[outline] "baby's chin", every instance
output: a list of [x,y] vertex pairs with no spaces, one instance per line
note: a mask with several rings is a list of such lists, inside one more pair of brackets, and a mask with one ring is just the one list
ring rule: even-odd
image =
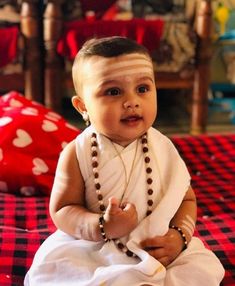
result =
[[103,135],[113,142],[124,147],[128,146],[129,145],[138,139],[146,133],[146,131],[143,131],[143,132],[136,134],[132,136],[123,136],[119,135],[119,134],[115,136],[114,134],[108,134],[100,133]]

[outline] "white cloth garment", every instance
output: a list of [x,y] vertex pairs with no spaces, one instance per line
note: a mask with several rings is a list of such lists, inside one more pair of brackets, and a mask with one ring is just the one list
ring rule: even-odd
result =
[[[219,261],[211,251],[207,250],[199,239],[194,237],[189,244],[187,249],[180,254],[173,263],[166,268],[158,261],[141,248],[138,243],[148,237],[152,237],[156,235],[163,235],[168,231],[169,223],[179,207],[190,184],[190,176],[184,163],[170,140],[155,129],[149,128],[148,135],[149,155],[151,162],[154,196],[153,212],[150,216],[145,217],[148,195],[147,196],[145,163],[140,140],[135,141],[125,148],[115,145],[118,149],[126,166],[127,178],[130,174],[137,144],[137,153],[133,171],[128,187],[124,195],[124,199],[135,204],[138,214],[139,223],[135,230],[127,237],[122,238],[122,242],[126,244],[128,248],[136,254],[138,258],[128,257],[118,249],[113,241],[107,243],[78,240],[58,230],[45,241],[36,253],[33,263],[25,278],[25,286],[51,286],[55,285],[62,286],[73,285],[86,286],[107,285],[118,286],[125,285],[136,286],[142,285],[175,286],[209,286],[218,286],[224,274],[223,268]],[[121,200],[125,188],[124,169],[120,158],[111,141],[98,133],[97,138],[99,149],[99,177],[105,204],[111,195]],[[94,212],[99,212],[99,206],[94,187],[94,180],[92,171],[90,143],[91,133],[95,131],[92,125],[76,138],[76,149],[78,161],[85,184],[87,207]]]

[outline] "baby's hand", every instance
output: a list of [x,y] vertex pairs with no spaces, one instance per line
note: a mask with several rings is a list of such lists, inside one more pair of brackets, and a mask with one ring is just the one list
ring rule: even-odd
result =
[[137,226],[138,222],[138,217],[136,209],[134,204],[128,203],[128,202],[120,206],[118,201],[117,199],[113,197],[109,199],[109,202],[106,210],[104,216],[105,223],[104,226],[105,231],[108,238],[119,238],[124,236],[128,234]]
[[173,229],[169,229],[167,233],[163,236],[156,236],[152,238],[149,238],[141,242],[141,246],[151,255],[164,265],[165,267],[169,265],[181,252],[183,247],[183,241],[181,236],[178,232]]

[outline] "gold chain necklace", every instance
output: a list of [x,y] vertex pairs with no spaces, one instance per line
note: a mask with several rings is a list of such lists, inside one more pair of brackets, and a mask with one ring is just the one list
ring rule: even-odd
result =
[[125,185],[124,190],[122,196],[120,200],[120,205],[122,202],[124,197],[130,182],[131,177],[133,172],[136,160],[138,145],[138,141],[137,139],[136,144],[134,156],[132,162],[131,169],[129,174],[129,178],[127,175],[127,171],[126,166],[120,152],[118,150],[114,143],[112,141],[112,144],[119,158],[122,163],[125,175]]

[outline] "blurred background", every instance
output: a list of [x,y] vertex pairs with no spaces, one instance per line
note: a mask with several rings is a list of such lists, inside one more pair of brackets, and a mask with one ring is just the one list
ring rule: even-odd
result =
[[[75,0],[65,1],[61,0],[55,1],[34,1],[0,0],[0,31],[7,27],[17,26],[19,30],[17,36],[17,48],[12,51],[15,44],[9,35],[1,37],[0,46],[0,95],[7,92],[12,88],[25,93],[25,88],[22,83],[23,79],[19,76],[24,72],[25,64],[25,44],[21,37],[22,21],[22,2],[37,2],[37,8],[39,36],[42,40],[39,44],[41,51],[42,61],[33,65],[41,64],[40,70],[44,70],[48,63],[52,65],[49,58],[52,54],[50,45],[57,45],[56,41],[60,41],[60,58],[63,62],[61,68],[64,74],[61,87],[59,88],[61,109],[58,111],[65,116],[71,123],[81,128],[85,127],[80,116],[72,108],[70,100],[74,92],[71,80],[71,66],[72,62],[68,55],[63,54],[65,49],[69,47],[66,42],[66,46],[61,39],[64,30],[68,29],[69,23],[78,22],[83,22],[83,26],[79,33],[85,37],[92,22],[100,25],[106,21],[114,22],[113,27],[122,21],[126,23],[140,18],[146,21],[160,21],[165,24],[159,39],[154,40],[158,46],[157,51],[152,48],[152,44],[147,37],[142,39],[150,48],[158,71],[165,73],[175,72],[184,78],[190,77],[193,69],[196,64],[194,48],[197,44],[193,33],[197,10],[200,0],[166,0],[162,1],[154,0],[143,1],[139,0],[97,1],[79,1]],[[207,124],[207,132],[234,132],[235,128],[235,0],[212,0],[212,15],[211,48],[209,85],[207,90],[208,110],[206,118]],[[163,87],[159,87],[157,79],[158,93],[158,115],[155,125],[166,134],[184,134],[189,132],[192,108],[192,100],[189,94],[193,88]],[[45,11],[49,2],[60,10],[58,27],[60,27],[62,32],[50,41],[44,36],[51,31],[47,31]],[[104,31],[99,32],[105,34],[112,27],[104,24],[103,26]],[[193,31],[185,30],[185,24],[191,26]],[[46,73],[42,72],[42,82],[47,77]],[[4,47],[7,41],[11,44],[8,48]],[[10,77],[13,73],[16,77]],[[49,107],[53,107],[46,103]]]

